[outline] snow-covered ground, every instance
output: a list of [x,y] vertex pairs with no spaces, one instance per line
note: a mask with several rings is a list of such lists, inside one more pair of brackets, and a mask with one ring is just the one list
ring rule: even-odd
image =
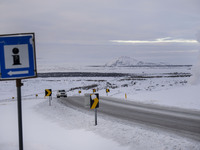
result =
[[[93,150],[94,148],[97,150],[107,149],[112,150],[153,150],[200,150],[200,142],[177,135],[139,124],[135,123],[130,124],[125,122],[119,121],[115,119],[100,115],[98,117],[98,125],[94,127],[94,116],[88,113],[80,112],[62,105],[55,99],[53,99],[52,106],[48,106],[48,99],[37,98],[39,99],[28,99],[23,101],[23,115],[24,149],[35,150],[63,150],[70,149],[77,150],[84,149]],[[15,100],[11,102],[5,101],[0,103],[0,120],[1,124],[0,129],[0,150],[17,150],[18,148],[17,116],[17,109]]]
[[[151,78],[144,80],[132,80],[126,77],[68,77],[51,78],[38,78],[23,80],[24,86],[22,86],[23,108],[24,145],[25,149],[49,150],[80,149],[107,149],[156,150],[200,150],[200,142],[177,135],[145,126],[140,124],[122,122],[106,116],[99,116],[98,121],[98,126],[94,126],[94,116],[90,114],[85,113],[63,106],[55,99],[56,90],[63,89],[67,90],[68,96],[78,95],[79,89],[76,87],[86,87],[92,85],[97,85],[100,96],[106,96],[105,89],[108,85],[112,87],[108,96],[116,97],[122,100],[129,100],[151,104],[166,105],[172,107],[177,107],[200,110],[200,98],[199,93],[200,85],[191,85],[188,83],[189,77],[165,78]],[[16,88],[15,81],[0,81],[0,150],[13,150],[18,149],[17,116],[16,93]],[[135,72],[141,73],[159,73],[190,72],[190,68],[186,67],[184,68],[146,68],[142,70],[138,68],[131,70],[131,74]],[[52,107],[48,106],[48,99],[44,99],[44,89],[53,89],[53,96]],[[91,93],[93,89],[81,89],[82,93],[79,95],[84,95],[86,93]],[[101,72],[114,72],[108,67],[109,71],[100,69],[99,67],[95,68]],[[130,68],[119,68],[125,73],[130,72]],[[127,95],[127,99],[125,99],[125,94]],[[120,71],[113,68],[117,72]],[[36,93],[39,96],[36,98]]]
[[[31,100],[23,101],[23,116],[24,138],[24,149],[35,150],[64,150],[69,149],[73,150],[84,149],[94,149],[94,146],[96,150],[105,149],[111,149],[113,148],[117,150],[126,149],[128,147],[122,146],[110,139],[106,139],[96,134],[91,131],[87,131],[83,128],[76,128],[72,129],[73,126],[70,128],[64,124],[70,122],[76,126],[78,122],[75,117],[73,120],[72,115],[76,116],[80,115],[85,117],[84,114],[78,113],[68,108],[66,109],[58,104],[53,103],[55,105],[49,108],[47,101],[43,99],[38,99],[36,100]],[[18,150],[18,134],[16,108],[16,102],[4,102],[0,104],[0,120],[1,124],[0,129],[0,150]],[[60,116],[63,110],[55,109],[56,105],[62,109],[64,109],[64,115]],[[88,122],[91,126],[91,128],[94,128],[93,125]],[[53,113],[53,115],[48,115],[49,113]]]
[[179,72],[184,72],[186,73],[191,72],[191,66],[186,66],[180,67],[182,66],[176,67],[164,67],[166,66],[160,67],[153,66],[145,67],[113,67],[95,66],[89,66],[75,65],[67,64],[61,63],[63,64],[41,64],[37,66],[37,69],[39,73],[48,72],[105,72],[110,73],[108,72],[123,73],[157,73],[155,72],[164,73],[173,73],[178,71]]
[[[128,100],[141,102],[145,103],[149,103],[179,107],[194,109],[200,110],[200,96],[198,93],[200,86],[198,85],[191,85],[187,83],[187,78],[174,78],[176,79],[167,78],[140,80],[135,80],[133,81],[123,77],[65,77],[55,78],[49,77],[51,78],[38,78],[26,80],[21,81],[25,84],[22,87],[22,94],[24,98],[32,96],[33,99],[37,93],[40,96],[44,96],[45,89],[53,89],[53,95],[55,98],[57,90],[62,89],[66,89],[68,96],[81,95],[83,96],[86,93],[91,93],[93,88],[89,89],[83,89],[85,87],[93,85],[95,89],[98,89],[98,93],[102,96],[107,96],[105,89],[108,85],[112,87],[108,96],[124,99],[125,101],[125,93]],[[0,94],[1,92],[0,100],[10,100],[14,97],[16,101],[16,88],[15,81],[0,81]],[[78,93],[79,90],[81,90],[81,94]],[[74,90],[71,88],[75,88]]]
[[[108,96],[124,99],[125,101],[125,95],[127,96],[127,100],[135,101],[139,102],[162,105],[192,109],[200,110],[200,96],[198,93],[200,86],[198,85],[192,85],[188,83],[189,77],[163,78],[150,78],[143,80],[138,79],[134,79],[127,77],[51,77],[47,78],[37,78],[33,79],[23,80],[24,85],[22,88],[22,95],[26,98],[27,96],[31,96],[34,98],[36,94],[44,97],[44,89],[53,89],[53,95],[55,98],[57,90],[64,89],[67,91],[68,96],[79,95],[78,90],[82,90],[80,95],[84,95],[86,93],[91,93],[93,88],[88,89],[87,86],[93,86],[101,96],[107,96],[105,89],[109,86],[110,92]],[[1,92],[0,100],[8,100],[14,97],[16,101],[16,88],[15,81],[0,81],[0,94]]]

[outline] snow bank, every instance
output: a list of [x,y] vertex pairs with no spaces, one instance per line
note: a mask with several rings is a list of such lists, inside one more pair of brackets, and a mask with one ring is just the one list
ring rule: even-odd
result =
[[178,87],[171,89],[159,91],[149,92],[144,92],[138,93],[134,95],[128,95],[129,100],[136,101],[144,103],[161,105],[165,106],[183,108],[195,110],[200,110],[200,95],[199,93],[200,85],[192,85],[194,86],[188,85],[188,86],[180,87]]
[[[78,150],[82,149],[93,150],[95,147],[95,150],[110,149],[121,150],[125,150],[129,149],[125,146],[121,146],[117,143],[110,139],[106,139],[90,131],[87,131],[83,129],[74,129],[72,130],[61,125],[63,121],[69,122],[68,116],[62,116],[62,121],[55,120],[51,117],[59,117],[59,110],[54,107],[49,107],[47,102],[42,99],[37,100],[29,100],[23,101],[23,122],[24,144],[24,149],[33,150],[67,150],[65,149],[74,150]],[[17,117],[16,102],[0,102],[0,123],[1,121],[0,130],[0,150],[18,150],[18,138]],[[36,110],[38,111],[42,108],[46,116],[36,112]],[[56,113],[52,116],[47,116],[47,115],[52,113]],[[71,115],[74,114],[68,111]],[[39,107],[38,106],[39,103],[41,103]]]

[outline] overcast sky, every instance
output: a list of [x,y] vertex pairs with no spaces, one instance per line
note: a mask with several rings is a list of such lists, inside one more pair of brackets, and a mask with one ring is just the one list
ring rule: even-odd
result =
[[84,64],[96,65],[97,64],[104,64],[111,59],[121,56],[129,56],[139,60],[151,62],[164,62],[172,64],[192,64],[196,61],[200,45],[196,40],[196,35],[200,30],[200,0],[54,0],[0,0],[0,34],[35,32],[36,36],[36,43],[37,63],[61,63]]

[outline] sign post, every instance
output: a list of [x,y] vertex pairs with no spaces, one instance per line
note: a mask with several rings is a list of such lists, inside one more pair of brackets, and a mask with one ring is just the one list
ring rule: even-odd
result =
[[99,108],[99,94],[97,93],[95,94],[91,94],[90,97],[90,107],[91,109],[95,109],[95,127],[97,124],[97,108]]
[[36,61],[35,46],[35,34],[33,33],[20,33],[18,34],[14,34],[0,35],[0,81],[3,80],[16,80],[17,94],[18,119],[19,144],[19,150],[23,150],[23,138],[22,117],[22,111],[21,100],[22,102],[21,95],[21,87],[23,84],[21,83],[21,79],[32,78],[37,77]]
[[22,120],[22,113],[21,98],[21,86],[23,86],[22,82],[21,84],[21,79],[17,79],[16,81],[17,93],[17,97],[18,111],[18,125],[19,139],[19,150],[23,150],[23,135]]
[[49,106],[51,106],[52,94],[52,89],[45,89],[45,96],[49,96]]
[[106,93],[108,97],[108,93],[111,91],[108,89],[106,89]]

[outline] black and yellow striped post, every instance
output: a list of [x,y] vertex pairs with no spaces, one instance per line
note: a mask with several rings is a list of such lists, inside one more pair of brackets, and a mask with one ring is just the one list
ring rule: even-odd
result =
[[91,94],[90,97],[90,109],[95,109],[95,127],[97,124],[97,108],[99,108],[99,94],[97,93],[95,94]]
[[49,96],[49,106],[51,106],[52,94],[52,90],[50,89],[45,89],[45,96]]

